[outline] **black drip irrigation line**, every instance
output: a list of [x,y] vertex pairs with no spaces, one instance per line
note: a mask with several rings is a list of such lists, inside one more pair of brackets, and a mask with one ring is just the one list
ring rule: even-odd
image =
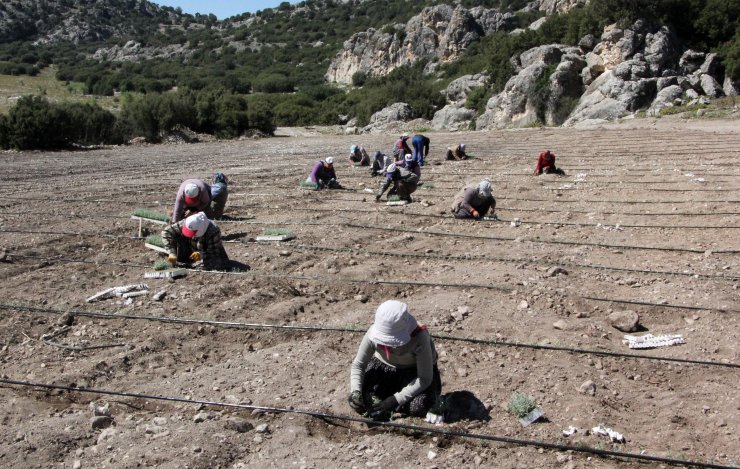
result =
[[[405,280],[371,280],[353,279],[342,277],[313,276],[303,275],[279,274],[274,274],[250,271],[215,271],[192,269],[185,268],[184,270],[194,273],[217,275],[225,275],[246,276],[262,278],[271,278],[312,281],[321,282],[332,282],[356,284],[383,285],[390,285],[395,286],[402,285],[406,285],[418,287],[432,287],[470,289],[481,289],[496,290],[504,292],[509,292],[513,289],[507,286],[499,285],[445,283],[437,282],[428,282]],[[113,265],[127,267],[151,267],[142,265],[107,262],[84,261],[50,257],[46,258],[38,256],[29,256],[15,255],[15,257],[22,257],[40,259],[46,259],[66,263],[80,263],[100,265]]]
[[687,272],[665,271],[661,271],[642,269],[635,269],[566,262],[553,262],[539,259],[507,258],[479,255],[460,255],[422,254],[403,252],[392,252],[372,251],[363,249],[345,248],[336,248],[320,246],[312,246],[290,243],[285,245],[298,250],[309,251],[350,252],[365,254],[393,257],[405,257],[431,259],[471,261],[475,260],[505,262],[516,263],[534,263],[548,265],[564,265],[569,267],[584,268],[599,270],[612,270],[620,272],[626,272],[659,275],[666,275],[696,277],[733,281],[740,280],[740,276],[729,275],[703,274]]
[[[410,233],[437,236],[443,236],[473,239],[495,240],[500,241],[516,241],[517,239],[528,242],[544,244],[554,244],[601,247],[605,248],[616,249],[655,250],[659,251],[680,252],[703,253],[707,252],[707,250],[694,249],[690,248],[678,248],[647,246],[623,245],[612,245],[600,243],[591,243],[568,241],[553,240],[547,241],[525,238],[517,238],[467,234],[412,230],[395,227],[386,227],[348,223],[343,226],[361,229],[368,229]],[[735,254],[740,253],[740,250],[713,250],[712,248],[711,252],[717,254]]]
[[[99,319],[122,320],[134,320],[193,325],[207,325],[228,328],[266,330],[275,330],[293,332],[330,332],[363,333],[368,329],[353,328],[345,326],[309,325],[304,326],[267,324],[209,320],[205,319],[139,315],[37,307],[7,304],[0,303],[0,309],[46,314],[71,314],[77,316]],[[697,365],[716,366],[730,368],[740,368],[740,364],[647,355],[576,348],[551,345],[531,344],[519,342],[502,340],[469,338],[439,334],[430,334],[434,338],[445,340],[487,345],[563,352],[590,355],[673,362]]]
[[728,308],[715,308],[707,307],[689,306],[644,302],[629,300],[613,299],[585,296],[583,296],[582,298],[595,301],[613,303],[627,304],[656,307],[665,308],[670,308],[691,310],[698,311],[714,311],[724,313],[740,313],[740,310]]
[[30,234],[53,235],[69,236],[98,237],[104,237],[118,239],[134,239],[132,240],[144,239],[144,237],[132,236],[114,235],[102,233],[80,233],[74,232],[52,231],[38,231],[22,230],[4,229],[0,229],[0,233],[11,233]]
[[[632,224],[616,223],[623,228],[644,228],[667,229],[740,229],[740,226],[680,225],[650,225]],[[390,211],[379,212],[375,210],[357,209],[352,209],[353,212],[382,214],[401,214],[427,218],[446,219],[451,220],[455,218],[450,215],[428,214],[423,213]],[[613,226],[615,224],[603,223],[554,222],[540,221],[523,221],[522,219],[521,224],[540,225],[556,225],[567,226],[590,227]],[[315,207],[307,208],[297,207],[299,208],[291,208],[292,211],[310,211],[328,212],[335,213],[336,209]],[[516,209],[497,208],[496,211],[516,211]],[[501,218],[496,220],[505,223],[513,221]],[[592,212],[583,212],[586,213],[594,213]]]
[[680,466],[688,466],[717,469],[738,469],[734,467],[688,460],[683,460],[616,451],[605,450],[583,446],[576,446],[533,440],[527,440],[501,436],[472,433],[429,427],[391,422],[376,421],[365,418],[340,415],[308,410],[220,402],[122,391],[116,391],[94,388],[75,387],[15,380],[1,378],[0,384],[71,392],[155,400],[236,409],[277,413],[302,415],[327,420],[336,420],[366,424],[370,426],[399,430],[463,438],[498,442],[520,446],[526,446],[563,451],[571,451],[607,457],[630,459],[634,460],[656,462]]
[[597,200],[578,200],[558,199],[554,200],[551,198],[546,199],[528,198],[506,197],[501,197],[501,200],[512,200],[534,202],[547,202],[552,204],[559,203],[591,203],[596,204],[600,203],[619,204],[683,204],[694,203],[698,204],[705,203],[740,203],[740,200],[678,200],[668,201],[662,200],[658,201],[640,200],[609,200],[605,199]]
[[635,216],[672,216],[695,217],[711,216],[740,215],[740,212],[712,212],[704,213],[682,212],[616,212],[588,210],[560,210],[544,209],[540,208],[536,209],[512,207],[498,207],[497,205],[496,210],[515,212],[519,211],[528,212],[559,213],[570,213],[602,215]]

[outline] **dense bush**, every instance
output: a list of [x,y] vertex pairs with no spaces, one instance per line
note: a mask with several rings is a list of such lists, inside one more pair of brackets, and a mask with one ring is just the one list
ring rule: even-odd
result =
[[120,142],[120,136],[117,132],[115,118],[110,112],[100,108],[97,104],[85,103],[50,103],[45,97],[31,96],[22,96],[7,116],[0,116],[0,147],[6,148],[55,150],[68,147],[73,143],[83,145]]

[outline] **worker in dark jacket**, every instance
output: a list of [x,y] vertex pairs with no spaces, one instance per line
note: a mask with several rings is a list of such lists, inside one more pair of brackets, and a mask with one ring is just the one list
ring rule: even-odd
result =
[[213,176],[211,187],[211,206],[212,216],[214,219],[218,219],[222,218],[228,197],[228,183],[229,181],[227,176],[220,172],[216,172]]
[[394,299],[381,304],[375,314],[375,321],[365,334],[351,366],[349,405],[360,414],[368,413],[371,418],[382,421],[390,418],[393,410],[413,416],[426,417],[427,422],[442,423],[444,417],[441,411],[441,378],[437,363],[437,352],[426,326],[419,324],[409,312],[406,304]]
[[370,166],[370,159],[368,154],[364,147],[357,145],[351,145],[349,158],[352,163],[357,163],[361,166]]
[[425,162],[425,157],[428,155],[430,143],[430,139],[420,134],[416,134],[412,139],[413,152],[412,155],[414,159],[420,166],[424,166]]
[[555,166],[555,156],[549,149],[539,154],[538,162],[534,174],[538,176],[543,173],[548,174],[556,174],[563,175],[565,174],[563,170]]
[[393,154],[395,161],[402,161],[405,155],[412,152],[407,143],[409,137],[408,133],[403,133],[400,137],[396,142],[393,149]]
[[167,226],[162,232],[164,247],[168,252],[168,261],[173,264],[180,262],[191,263],[203,260],[203,268],[207,270],[224,270],[228,268],[230,263],[222,242],[220,228],[209,220],[203,212],[189,216],[183,220]]
[[379,151],[375,151],[373,158],[372,166],[371,171],[371,176],[382,176],[385,172],[385,168],[387,168],[393,161],[391,157],[382,153]]
[[316,162],[306,182],[316,184],[316,187],[320,189],[324,188],[335,189],[341,188],[341,186],[336,179],[336,174],[333,165],[333,157],[328,157],[324,160],[320,160]]
[[482,219],[490,210],[491,216],[495,218],[495,213],[496,202],[491,192],[491,186],[488,179],[485,179],[478,184],[465,187],[456,195],[452,207],[452,212],[455,218],[460,219]]
[[446,160],[464,160],[469,158],[465,151],[465,145],[466,144],[462,143],[453,148],[448,146],[446,156]]
[[205,212],[207,216],[212,216],[210,205],[211,203],[211,188],[209,184],[199,179],[189,179],[184,181],[180,186],[177,193],[172,216],[172,221],[177,222],[190,215],[199,212]]
[[374,200],[379,201],[384,192],[392,185],[393,187],[389,192],[387,196],[396,195],[401,199],[411,204],[412,200],[410,195],[417,189],[418,180],[418,176],[404,168],[398,167],[395,163],[390,165],[386,169],[386,178]]

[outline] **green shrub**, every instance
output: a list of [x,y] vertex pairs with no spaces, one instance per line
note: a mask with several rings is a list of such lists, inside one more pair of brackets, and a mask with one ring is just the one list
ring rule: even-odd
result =
[[7,117],[8,141],[8,146],[21,150],[32,149],[51,150],[69,147],[72,127],[69,117],[59,106],[52,105],[46,98],[35,96],[22,96],[9,112]]

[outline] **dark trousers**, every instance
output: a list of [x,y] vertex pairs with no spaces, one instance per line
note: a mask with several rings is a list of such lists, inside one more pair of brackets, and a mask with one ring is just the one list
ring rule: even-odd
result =
[[[362,394],[367,410],[373,406],[373,398],[383,400],[399,391],[417,378],[416,368],[393,368],[383,363],[374,356],[366,367],[362,390]],[[400,407],[399,412],[414,416],[424,416],[437,401],[441,394],[441,376],[436,363],[433,370],[433,380],[429,387],[416,396],[410,402]]]

